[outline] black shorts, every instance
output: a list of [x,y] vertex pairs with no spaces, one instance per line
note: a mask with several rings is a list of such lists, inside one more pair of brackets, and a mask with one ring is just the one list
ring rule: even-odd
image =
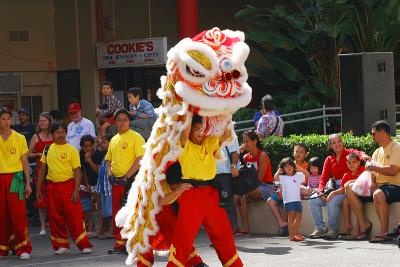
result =
[[[378,188],[385,194],[386,200],[386,202],[389,204],[395,202],[400,202],[400,186],[392,185],[383,185]],[[362,203],[374,202],[373,201],[373,197],[365,197],[359,196],[360,199]]]
[[385,194],[387,203],[400,202],[400,186],[394,185],[383,185],[378,188]]

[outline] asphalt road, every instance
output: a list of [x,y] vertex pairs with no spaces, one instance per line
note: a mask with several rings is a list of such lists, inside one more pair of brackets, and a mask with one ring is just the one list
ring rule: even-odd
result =
[[[316,266],[320,267],[329,266],[341,266],[362,267],[369,266],[400,267],[400,250],[394,243],[380,244],[371,244],[365,241],[340,241],[308,240],[299,243],[291,242],[286,238],[254,235],[245,237],[235,238],[239,254],[245,266],[276,266],[280,267],[287,266],[293,267],[308,266]],[[71,254],[59,256],[54,255],[50,244],[49,235],[40,238],[38,229],[34,227],[31,231],[31,238],[33,246],[32,260],[22,261],[15,256],[10,256],[6,259],[0,260],[0,266],[83,266],[87,267],[96,266],[124,266],[125,256],[121,255],[108,255],[106,250],[112,247],[114,240],[105,240],[91,239],[95,251],[89,255],[82,255],[71,242]],[[207,236],[204,232],[200,232],[196,242],[197,250],[207,264],[212,267],[221,266],[214,250],[210,247]],[[157,257],[155,266],[166,266],[167,257]]]

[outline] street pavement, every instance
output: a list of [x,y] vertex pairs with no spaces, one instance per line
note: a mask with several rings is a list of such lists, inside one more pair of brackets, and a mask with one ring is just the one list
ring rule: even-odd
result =
[[[256,235],[235,238],[239,254],[245,266],[258,267],[271,266],[284,267],[282,266],[298,267],[305,266],[309,267],[342,266],[361,267],[369,266],[400,267],[400,250],[395,243],[377,244],[371,244],[366,241],[343,241],[307,240],[303,242],[290,242],[288,238]],[[103,266],[124,266],[125,255],[108,255],[107,250],[113,246],[113,239],[106,240],[90,239],[94,247],[94,253],[87,255],[80,254],[71,241],[71,254],[59,256],[54,255],[50,244],[49,233],[44,237],[38,236],[39,228],[31,228],[31,239],[33,247],[32,260],[22,261],[15,256],[10,256],[6,259],[0,260],[0,266],[82,266],[86,267]],[[210,267],[221,266],[214,250],[210,245],[206,234],[201,230],[196,241],[196,248],[203,259]],[[154,267],[166,266],[167,257],[157,257]]]

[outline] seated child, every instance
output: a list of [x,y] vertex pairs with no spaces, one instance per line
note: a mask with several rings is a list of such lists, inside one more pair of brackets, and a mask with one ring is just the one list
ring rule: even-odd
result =
[[[351,188],[354,182],[357,178],[365,169],[363,166],[360,166],[360,159],[358,155],[354,153],[351,153],[346,156],[347,164],[349,170],[343,176],[340,184],[340,188],[330,193],[327,198],[327,202],[335,196],[341,194],[345,194],[346,188]],[[349,201],[344,197],[343,204],[343,209],[344,223],[345,223],[344,227],[345,231],[339,235],[340,238],[346,240],[355,239],[360,233],[358,225],[353,229],[351,221],[351,209]]]
[[274,179],[280,182],[281,186],[282,196],[285,208],[287,212],[288,218],[288,224],[289,236],[290,240],[295,242],[302,241],[306,238],[299,233],[299,228],[300,226],[302,209],[300,193],[301,184],[305,181],[305,173],[299,172],[294,162],[291,158],[287,157],[282,160],[279,165],[279,168],[275,174]]
[[98,116],[104,117],[107,119],[106,120],[102,125],[100,129],[100,134],[101,136],[105,134],[107,129],[109,126],[114,124],[115,123],[113,117],[114,114],[116,110],[123,107],[121,103],[117,97],[113,94],[113,86],[111,82],[107,81],[101,83],[101,94],[102,96],[101,103],[97,109],[96,110]]
[[131,125],[135,131],[142,135],[143,138],[147,140],[150,135],[152,127],[157,117],[152,104],[148,101],[142,98],[142,89],[137,87],[128,88],[127,95],[129,103],[129,110],[133,118]]
[[312,157],[309,161],[309,169],[310,175],[308,178],[308,180],[307,187],[311,189],[318,189],[320,181],[320,179],[322,171],[322,164],[321,160],[317,157]]

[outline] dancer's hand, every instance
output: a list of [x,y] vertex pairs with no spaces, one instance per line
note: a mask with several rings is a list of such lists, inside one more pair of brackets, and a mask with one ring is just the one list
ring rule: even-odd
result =
[[182,183],[182,185],[181,183],[177,189],[178,192],[181,193],[182,193],[187,190],[193,187],[191,184],[187,183]]

